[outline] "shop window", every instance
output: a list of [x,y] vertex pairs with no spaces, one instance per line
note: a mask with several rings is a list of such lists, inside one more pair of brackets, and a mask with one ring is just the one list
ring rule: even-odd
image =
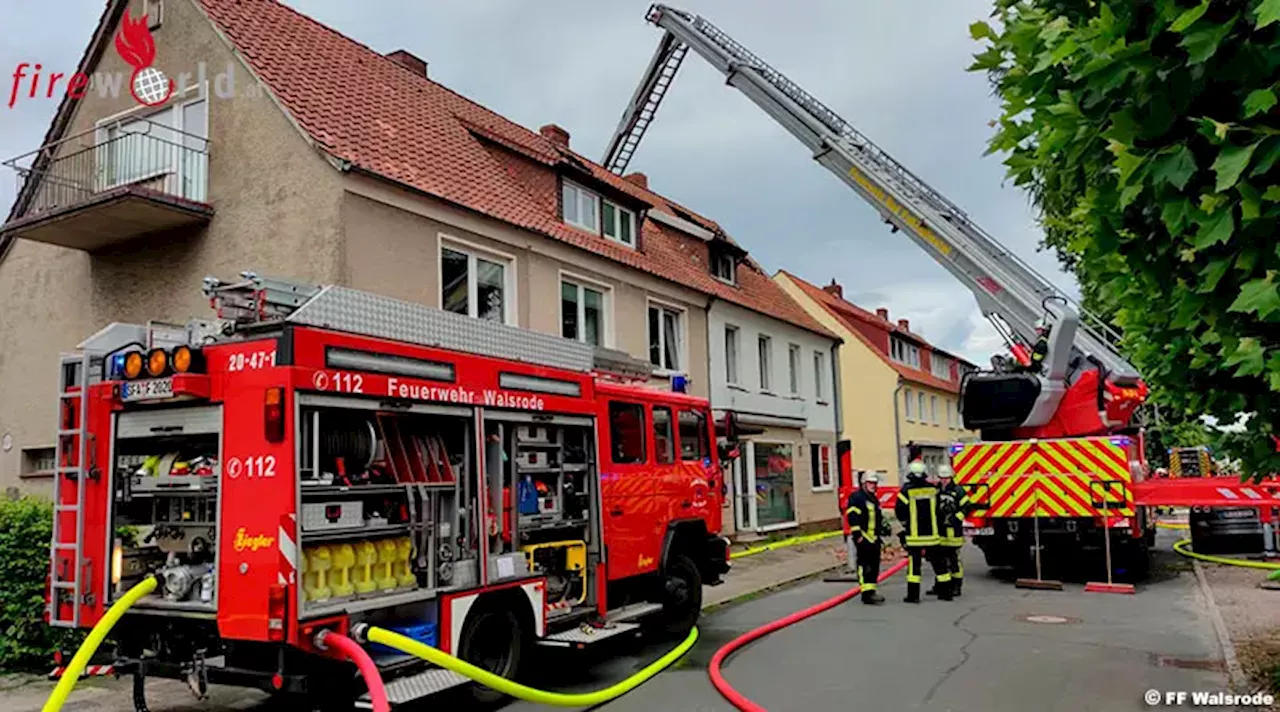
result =
[[679,423],[681,454],[682,461],[701,461],[710,455],[705,417],[701,412],[682,410],[679,414]]
[[644,415],[644,407],[640,404],[611,401],[609,407],[610,433],[613,464],[636,464],[645,462]]
[[656,459],[657,464],[670,464],[675,461],[671,409],[664,407],[653,407],[652,412]]

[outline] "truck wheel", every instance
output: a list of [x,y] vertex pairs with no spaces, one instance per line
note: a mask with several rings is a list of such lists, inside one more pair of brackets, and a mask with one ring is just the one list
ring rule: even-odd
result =
[[[518,675],[526,637],[526,633],[515,611],[507,607],[491,603],[477,607],[468,618],[461,633],[458,650],[458,657],[489,672],[513,681]],[[469,688],[469,695],[475,701],[482,704],[493,704],[504,698],[504,694],[474,682]]]
[[702,606],[702,579],[699,569],[692,559],[683,553],[675,553],[668,560],[661,580],[657,602],[662,603],[664,607],[661,618],[661,631],[672,635],[687,634],[697,622]]

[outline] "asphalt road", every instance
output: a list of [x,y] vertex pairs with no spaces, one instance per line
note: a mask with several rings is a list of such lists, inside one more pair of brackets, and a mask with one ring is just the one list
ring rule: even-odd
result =
[[[1216,638],[1191,569],[1170,552],[1158,555],[1153,577],[1135,596],[1084,593],[1078,583],[1058,592],[1020,590],[989,575],[978,551],[967,546],[965,596],[952,602],[902,603],[905,586],[901,573],[882,587],[889,602],[877,608],[852,601],[756,642],[729,660],[725,674],[742,692],[771,711],[840,709],[1011,712],[1027,710],[1139,710],[1146,690],[1225,690],[1227,683]],[[847,585],[814,581],[722,610],[702,619],[700,643],[675,666],[626,696],[596,708],[610,712],[732,710],[708,682],[706,667],[716,648],[743,632],[839,593]],[[621,642],[614,655],[596,654],[588,658],[539,653],[535,685],[569,691],[593,691],[633,674],[670,647],[670,643]],[[162,681],[149,697],[153,711],[279,710],[258,693],[218,689],[206,703],[197,703],[179,684]],[[126,692],[103,693],[71,702],[65,711],[124,712],[131,709]],[[17,700],[24,695],[6,691],[0,698],[0,710],[16,712],[40,708]],[[549,708],[514,701],[503,708],[509,712],[527,712]],[[418,705],[421,711],[458,708],[448,699]]]
[[[1022,590],[989,575],[977,549],[967,547],[964,597],[948,603],[929,599],[918,606],[902,603],[906,585],[901,573],[883,587],[887,604],[871,608],[854,600],[769,636],[729,659],[725,675],[739,690],[769,710],[935,710],[953,712],[1021,712],[1025,710],[1143,710],[1146,690],[1226,690],[1227,676],[1221,669],[1221,652],[1192,572],[1171,554],[1158,556],[1154,577],[1136,596],[1086,593],[1076,584],[1061,592]],[[841,591],[841,584],[813,582],[720,612],[703,619],[703,639],[678,668],[665,673],[630,694],[598,709],[616,712],[659,710],[733,710],[709,684],[705,669],[716,648],[745,631],[825,599]],[[567,687],[590,690],[631,673],[662,652],[660,647],[640,655],[604,661],[588,671],[592,681]],[[505,709],[531,712],[538,706],[516,702]],[[1055,616],[1031,623],[1026,616]]]

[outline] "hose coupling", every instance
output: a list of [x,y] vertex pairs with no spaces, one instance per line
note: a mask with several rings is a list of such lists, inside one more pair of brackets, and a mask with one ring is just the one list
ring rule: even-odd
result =
[[370,627],[367,623],[356,623],[350,627],[349,632],[350,637],[362,645],[368,643],[368,634]]
[[324,641],[330,631],[322,628],[315,635],[313,639],[313,645],[319,650],[327,652],[328,648]]

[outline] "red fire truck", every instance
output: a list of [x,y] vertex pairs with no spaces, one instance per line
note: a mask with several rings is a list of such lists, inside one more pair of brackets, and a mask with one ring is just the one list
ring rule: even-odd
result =
[[[707,400],[687,395],[678,376],[667,389],[648,385],[652,367],[617,352],[336,286],[301,285],[244,274],[242,281],[204,283],[218,318],[180,326],[111,324],[63,359],[58,428],[59,455],[48,618],[53,626],[88,628],[133,584],[158,572],[163,582],[115,627],[117,673],[133,674],[141,710],[141,681],[148,675],[188,680],[199,695],[209,683],[247,686],[353,704],[365,691],[352,669],[317,655],[311,647],[317,631],[368,623],[400,632],[509,678],[515,676],[532,645],[581,648],[644,628],[670,633],[690,630],[700,613],[702,584],[717,584],[729,568],[727,540],[720,536],[724,462],[736,455],[732,419],[714,423]],[[478,698],[495,695],[459,675],[386,650],[375,656],[394,704],[466,684]]]

